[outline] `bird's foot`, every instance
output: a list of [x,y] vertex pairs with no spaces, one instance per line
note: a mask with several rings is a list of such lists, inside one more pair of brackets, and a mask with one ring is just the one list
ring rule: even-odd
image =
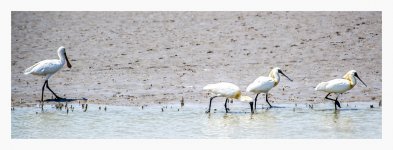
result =
[[208,111],[205,111],[205,113],[210,113],[209,109]]
[[335,101],[335,105],[336,105],[340,108],[341,108],[340,103],[337,101]]
[[226,112],[229,112],[231,110],[228,108],[226,108]]

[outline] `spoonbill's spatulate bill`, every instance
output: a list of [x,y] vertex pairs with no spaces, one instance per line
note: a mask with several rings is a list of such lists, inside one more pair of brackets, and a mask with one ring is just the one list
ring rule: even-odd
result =
[[268,106],[272,107],[268,100],[268,93],[273,87],[277,86],[280,81],[280,77],[279,73],[286,77],[287,78],[291,81],[294,81],[291,79],[283,73],[281,69],[277,67],[276,67],[272,69],[268,77],[262,76],[258,77],[255,81],[248,86],[246,90],[247,92],[251,92],[257,94],[254,101],[254,109],[256,109],[256,105],[258,96],[260,93],[265,93],[266,97],[266,102],[270,105]]
[[45,76],[45,80],[44,84],[42,88],[41,102],[43,102],[43,97],[45,86],[49,89],[56,98],[57,99],[63,99],[56,94],[49,88],[48,81],[51,76],[57,72],[67,63],[67,65],[70,69],[72,67],[67,57],[65,48],[62,46],[60,47],[59,47],[57,51],[59,58],[60,59],[44,60],[39,62],[28,68],[24,71],[25,76],[26,75],[30,74],[40,76]]
[[209,108],[206,112],[206,113],[210,113],[211,105],[213,99],[217,97],[226,97],[226,100],[224,105],[226,112],[228,112],[227,103],[230,97],[241,101],[249,102],[251,110],[251,113],[253,113],[253,103],[251,98],[247,96],[242,96],[239,87],[234,84],[225,82],[222,82],[214,84],[209,84],[202,88],[205,90],[211,93],[212,93],[216,95],[210,98]]
[[[357,78],[367,87],[367,86],[360,78],[355,70],[349,70],[343,77],[343,79],[334,79],[326,82],[322,82],[317,85],[315,89],[317,91],[323,91],[328,93],[325,97],[325,99],[331,100],[335,102],[335,109],[337,109],[337,106],[341,108],[340,104],[338,100],[339,95],[353,88],[357,83],[356,77]],[[327,97],[332,93],[336,93],[337,95],[336,99],[334,99]]]

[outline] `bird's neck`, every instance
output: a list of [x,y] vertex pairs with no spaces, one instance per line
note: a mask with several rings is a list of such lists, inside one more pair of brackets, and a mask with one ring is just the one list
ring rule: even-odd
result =
[[64,53],[58,53],[59,58],[62,64],[65,64],[66,60],[65,59]]
[[240,99],[241,95],[241,92],[239,91],[237,91],[234,97],[236,99]]
[[276,86],[280,81],[280,75],[279,77],[278,71],[274,70],[273,70],[269,73],[269,77],[271,77],[274,81],[274,86]]
[[352,88],[357,84],[356,80],[354,76],[350,74],[346,74],[343,78],[349,81],[350,83],[350,87]]

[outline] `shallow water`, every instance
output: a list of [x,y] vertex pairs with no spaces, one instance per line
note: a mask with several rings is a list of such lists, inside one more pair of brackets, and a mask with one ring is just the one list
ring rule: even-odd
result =
[[[173,138],[177,139],[190,138],[244,138],[248,139],[259,138],[382,138],[382,112],[377,103],[342,103],[343,108],[335,112],[333,103],[326,103],[315,105],[313,109],[304,104],[293,105],[295,104],[277,104],[278,108],[267,109],[263,108],[259,105],[255,114],[250,114],[249,105],[245,103],[229,103],[230,113],[225,113],[222,103],[212,103],[212,113],[208,114],[204,113],[207,109],[207,105],[193,104],[187,104],[182,108],[178,104],[145,106],[144,108],[133,106],[106,106],[108,110],[104,111],[104,106],[99,110],[100,105],[89,104],[85,113],[79,104],[74,104],[75,110],[71,111],[67,114],[65,110],[57,110],[51,105],[46,105],[43,113],[38,107],[16,107],[11,113],[11,134],[12,138],[122,138]],[[374,108],[369,107],[374,104]]]

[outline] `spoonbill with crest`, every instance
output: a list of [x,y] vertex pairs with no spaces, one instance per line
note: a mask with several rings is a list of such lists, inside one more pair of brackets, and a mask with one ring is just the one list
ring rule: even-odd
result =
[[[317,91],[323,91],[328,93],[325,97],[325,99],[331,100],[335,102],[335,110],[337,110],[337,106],[341,108],[340,104],[338,100],[339,95],[353,88],[357,83],[356,77],[357,78],[367,87],[367,86],[360,78],[355,70],[350,70],[344,75],[342,79],[334,79],[326,82],[322,82],[317,85],[315,89]],[[334,99],[327,97],[332,93],[336,93],[337,95],[336,99]]]
[[274,67],[270,72],[268,77],[262,76],[258,77],[255,81],[248,86],[246,90],[247,92],[251,92],[257,94],[254,101],[254,109],[256,109],[256,105],[258,96],[260,93],[265,93],[266,97],[266,101],[271,108],[272,106],[268,100],[268,93],[273,87],[277,86],[280,81],[280,77],[279,73],[286,77],[287,78],[291,81],[294,81],[291,79],[283,73],[281,69],[277,67]]

